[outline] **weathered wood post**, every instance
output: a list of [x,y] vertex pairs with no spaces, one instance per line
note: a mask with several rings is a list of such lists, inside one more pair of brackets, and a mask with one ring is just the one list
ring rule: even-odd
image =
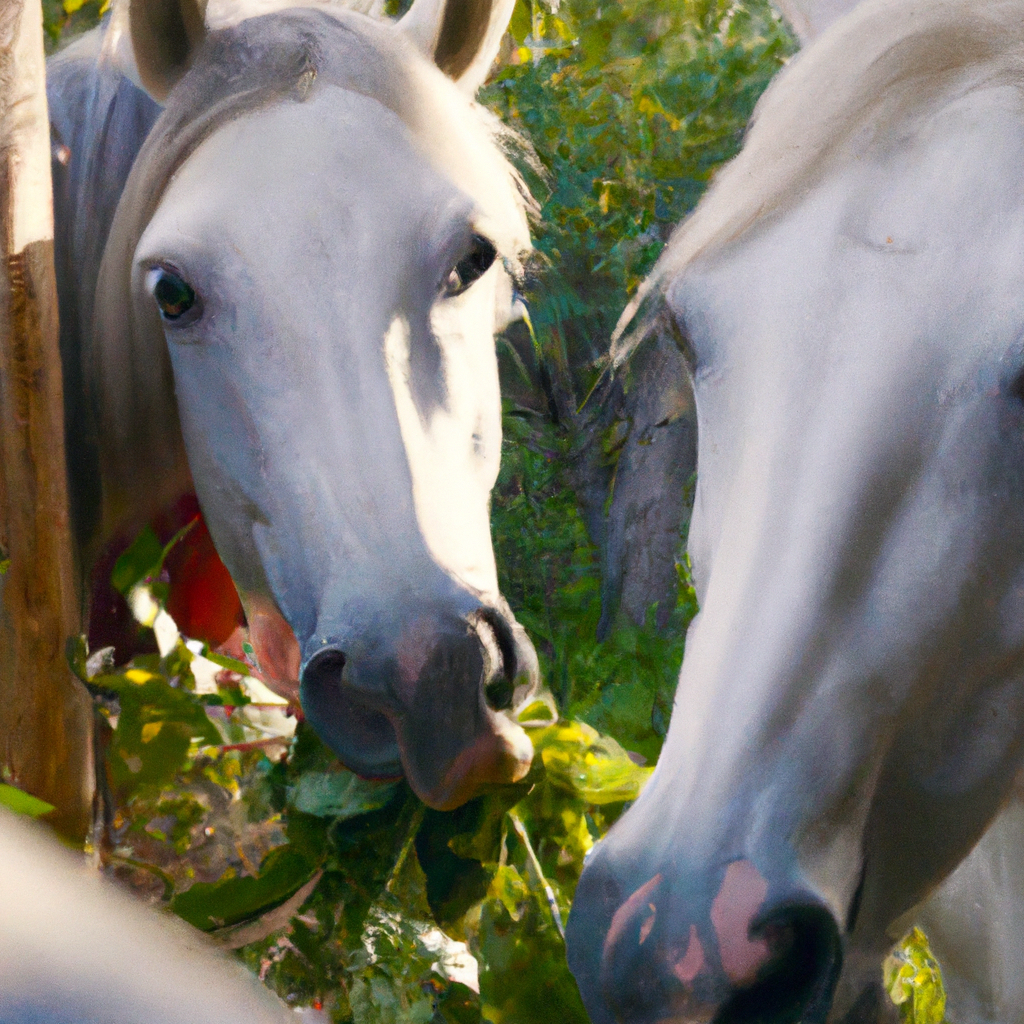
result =
[[0,541],[7,570],[0,579],[0,777],[57,807],[48,819],[68,838],[84,839],[91,823],[94,780],[91,735],[92,712],[88,694],[69,670],[65,657],[66,638],[80,631],[80,610],[70,537],[53,245],[52,195],[41,0],[0,0]]

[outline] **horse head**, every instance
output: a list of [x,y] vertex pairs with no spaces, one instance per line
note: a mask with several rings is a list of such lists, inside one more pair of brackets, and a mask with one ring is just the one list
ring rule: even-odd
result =
[[371,778],[405,775],[419,796],[436,808],[457,806],[485,785],[521,779],[533,753],[524,731],[503,713],[523,699],[537,682],[536,654],[499,592],[489,530],[489,495],[498,471],[502,426],[493,330],[512,307],[511,278],[528,243],[527,198],[498,143],[499,129],[471,98],[491,64],[512,8],[508,3],[419,0],[396,25],[334,8],[281,10],[210,30],[191,0],[131,0],[130,31],[138,78],[166,106],[137,157],[114,218],[99,275],[92,347],[87,357],[99,420],[106,523],[122,523],[157,499],[193,485],[219,554],[241,594],[257,665],[280,693],[300,697],[305,716],[351,769]]
[[566,931],[570,962],[595,1024],[865,1020],[880,1014],[880,958],[896,937],[889,930],[969,853],[1009,793],[1024,751],[1024,195],[1018,185],[1024,150],[1024,4],[997,0],[918,0],[897,6],[868,0],[796,57],[762,98],[744,148],[670,242],[653,277],[626,316],[640,338],[654,315],[670,314],[689,365],[697,410],[699,475],[688,545],[701,610],[690,629],[669,734],[649,786],[589,857]]

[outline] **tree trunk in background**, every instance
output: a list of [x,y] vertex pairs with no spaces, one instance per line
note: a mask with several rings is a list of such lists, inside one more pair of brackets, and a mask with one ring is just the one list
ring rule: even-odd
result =
[[80,608],[71,548],[64,441],[62,385],[53,258],[53,228],[50,147],[40,0],[0,0],[0,543],[9,566],[0,580],[0,779],[55,805],[47,819],[66,837],[83,840],[91,824],[94,781],[91,734],[92,712],[88,692],[71,674],[65,656],[66,639],[80,632]]

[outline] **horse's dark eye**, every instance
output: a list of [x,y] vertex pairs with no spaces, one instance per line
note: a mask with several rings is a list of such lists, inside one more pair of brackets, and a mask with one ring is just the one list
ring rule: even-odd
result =
[[1020,370],[1009,382],[1006,390],[1009,396],[1021,403],[1024,404],[1024,370]]
[[465,291],[491,267],[497,255],[496,247],[486,238],[475,233],[472,237],[470,250],[463,258],[459,260],[449,274],[445,286],[444,292],[447,297],[458,295]]
[[164,268],[155,268],[147,273],[147,284],[158,306],[162,318],[168,322],[178,322],[188,313],[197,308],[197,296],[192,287],[178,275]]

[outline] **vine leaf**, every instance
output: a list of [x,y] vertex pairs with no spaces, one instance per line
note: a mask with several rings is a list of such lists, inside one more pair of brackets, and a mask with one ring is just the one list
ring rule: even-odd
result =
[[173,898],[170,905],[172,911],[196,927],[205,931],[236,924],[258,916],[285,902],[313,877],[319,865],[296,847],[287,844],[274,849],[264,857],[257,876],[225,879],[214,883],[198,883]]

